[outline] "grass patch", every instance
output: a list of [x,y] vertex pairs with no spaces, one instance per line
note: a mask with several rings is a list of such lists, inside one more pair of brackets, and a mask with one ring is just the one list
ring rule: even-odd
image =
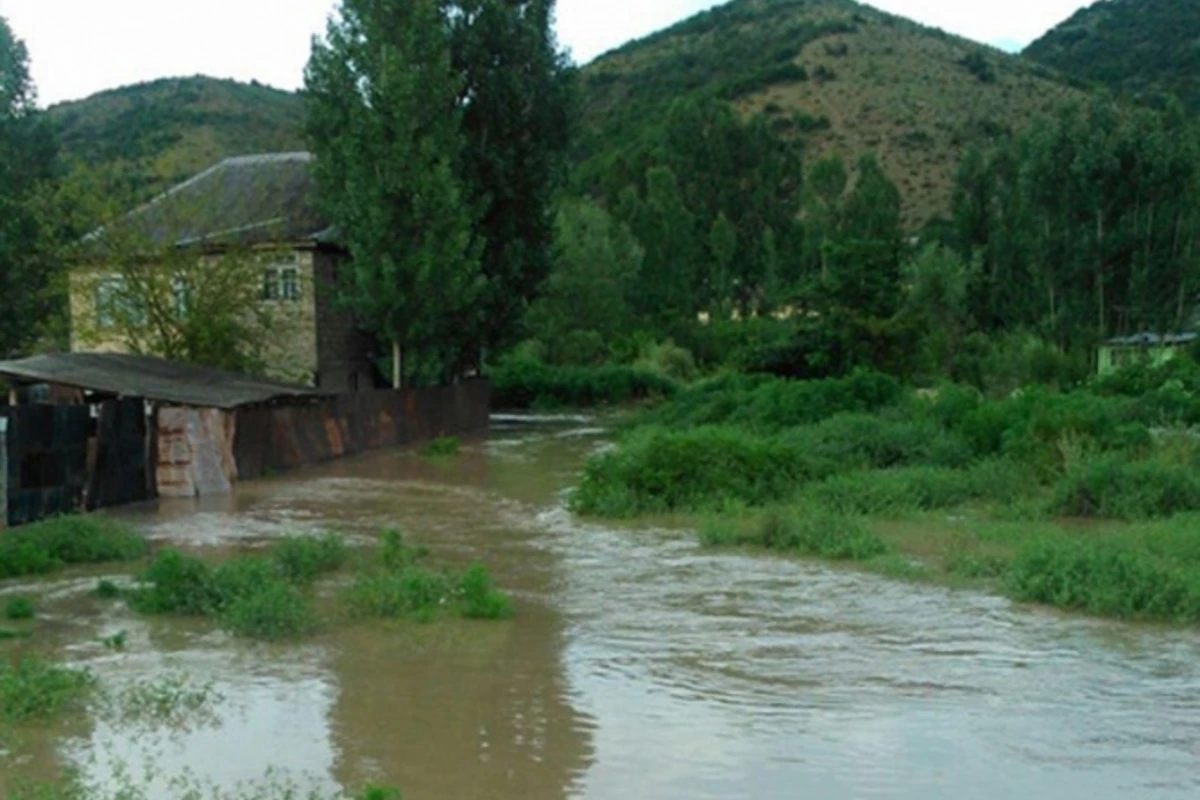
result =
[[285,579],[295,583],[309,583],[323,575],[337,571],[347,563],[349,551],[344,538],[335,534],[327,534],[322,536],[288,538],[275,545],[271,553],[280,573]]
[[455,456],[460,452],[462,444],[460,439],[456,437],[439,437],[428,444],[421,451],[421,455],[430,458],[437,458]]
[[88,670],[59,666],[33,656],[25,656],[14,663],[0,662],[0,721],[12,723],[45,718],[61,712],[80,708],[97,681]]
[[754,522],[736,518],[710,520],[701,527],[700,536],[702,544],[710,547],[755,546],[773,550],[829,559],[865,562],[893,553],[892,546],[872,530],[864,520],[821,510],[807,512],[791,509],[771,509]]
[[426,623],[446,613],[472,619],[501,619],[511,617],[513,612],[510,598],[495,589],[489,572],[483,565],[477,565],[460,574],[425,566],[426,550],[408,545],[399,531],[385,532],[378,555],[362,567],[355,581],[343,594],[343,601],[352,618],[412,619]]
[[[144,613],[212,616],[220,627],[237,636],[270,641],[290,640],[309,634],[320,626],[321,619],[307,589],[321,576],[336,571],[349,562],[349,552],[341,538],[334,535],[283,540],[265,555],[237,557],[215,565],[172,549],[161,552],[143,576],[142,585],[126,594],[131,607]],[[509,599],[494,588],[487,570],[480,565],[460,574],[426,566],[427,550],[409,545],[398,530],[383,533],[380,547],[361,557],[354,583],[343,592],[344,605],[352,618],[411,618],[430,621],[445,612],[476,619],[496,619],[512,615]]]
[[25,597],[14,597],[7,601],[4,608],[4,617],[9,620],[25,620],[32,619],[35,615],[36,610],[33,601]]
[[9,530],[0,535],[0,579],[49,573],[70,565],[89,564],[138,560],[146,556],[149,548],[144,538],[126,525],[104,517],[89,515],[75,515],[55,518],[27,526]]

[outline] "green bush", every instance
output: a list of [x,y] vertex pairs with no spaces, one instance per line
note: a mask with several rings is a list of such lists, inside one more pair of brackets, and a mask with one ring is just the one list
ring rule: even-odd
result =
[[129,592],[127,598],[132,608],[144,613],[174,613],[186,615],[204,615],[210,613],[216,604],[212,583],[212,569],[206,562],[173,549],[161,551],[141,578],[142,585]]
[[284,582],[276,580],[236,598],[223,608],[218,616],[219,624],[234,635],[272,641],[294,638],[310,633],[317,627],[317,619],[309,601]]
[[455,587],[449,576],[417,565],[409,565],[399,569],[371,572],[359,576],[344,594],[344,601],[353,618],[395,618],[408,617],[427,618],[437,613],[451,601]]
[[1055,506],[1061,513],[1074,516],[1125,519],[1143,519],[1169,516],[1182,512],[1200,509],[1200,476],[1193,465],[1168,464],[1158,460],[1131,461],[1122,457],[1107,456],[1081,464],[1062,478],[1056,487]]
[[13,663],[0,660],[0,721],[7,724],[34,719],[43,719],[58,712],[78,708],[97,681],[89,671],[58,666],[33,656],[26,656]]
[[513,613],[511,601],[505,594],[496,590],[489,572],[483,565],[475,565],[466,571],[460,580],[459,591],[462,615],[469,619],[503,619],[511,617]]
[[676,432],[658,427],[636,431],[615,450],[589,459],[571,505],[582,513],[624,518],[641,512],[696,511],[718,509],[730,504],[765,505],[788,497],[802,483],[829,474],[829,466],[773,436],[759,436],[729,427],[705,427]]
[[697,373],[696,362],[691,352],[671,341],[654,343],[645,347],[633,365],[634,370],[657,373],[673,381],[684,382],[693,380]]
[[71,565],[138,560],[147,554],[148,546],[144,538],[125,525],[100,516],[77,515],[59,517],[6,531],[0,538],[0,579],[29,575],[44,574]]
[[1041,603],[1107,616],[1195,622],[1200,619],[1200,568],[1195,560],[1184,562],[1164,558],[1125,538],[1058,536],[1037,539],[1019,550],[1008,571],[1006,583],[1009,592],[1016,600]]
[[448,457],[456,455],[460,452],[462,444],[460,439],[456,437],[440,437],[428,443],[421,451],[421,455],[430,458],[439,458]]
[[648,420],[674,426],[729,424],[765,431],[773,431],[813,423],[844,412],[871,412],[896,403],[903,395],[902,385],[893,378],[878,373],[860,372],[845,378],[805,381],[795,381],[758,376],[746,376],[728,373],[685,390],[649,414]]
[[522,409],[541,407],[586,407],[617,404],[650,398],[672,396],[678,389],[676,382],[658,373],[626,366],[599,366],[595,367],[553,366],[530,360],[509,359],[491,371],[493,387],[493,404],[499,408]]
[[272,549],[271,555],[281,576],[288,581],[301,584],[312,582],[324,574],[334,572],[343,567],[348,559],[348,549],[343,538],[334,533],[320,536],[292,537],[283,540]]
[[35,608],[33,603],[29,598],[23,597],[13,597],[6,603],[4,613],[5,618],[9,620],[23,620],[32,619],[35,615]]
[[847,516],[822,512],[798,514],[786,512],[771,512],[762,520],[758,534],[758,542],[769,549],[794,552],[835,560],[866,561],[892,552],[890,546],[870,530],[860,520]]

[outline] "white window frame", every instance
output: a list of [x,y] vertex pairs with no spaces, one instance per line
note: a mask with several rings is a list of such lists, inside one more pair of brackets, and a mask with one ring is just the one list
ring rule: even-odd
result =
[[296,303],[302,300],[303,294],[301,283],[299,264],[299,257],[293,253],[288,259],[275,262],[263,267],[262,301],[269,302]]

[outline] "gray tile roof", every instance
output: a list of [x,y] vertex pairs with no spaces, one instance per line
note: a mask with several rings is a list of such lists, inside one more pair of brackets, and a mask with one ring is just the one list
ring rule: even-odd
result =
[[[330,222],[319,212],[316,200],[316,185],[311,172],[312,154],[304,152],[266,154],[228,158],[185,182],[174,187],[110,226],[110,230],[144,237],[155,246],[171,245],[190,246],[252,245],[279,242],[330,242]],[[102,240],[107,234],[102,229],[89,238]]]

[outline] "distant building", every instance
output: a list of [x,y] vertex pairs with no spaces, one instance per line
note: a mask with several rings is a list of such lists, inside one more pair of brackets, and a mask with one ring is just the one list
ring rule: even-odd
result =
[[1170,334],[1143,333],[1108,340],[1101,345],[1098,352],[1098,374],[1103,375],[1109,374],[1124,366],[1141,361],[1157,365],[1169,361],[1192,346],[1200,336],[1195,331]]
[[[356,328],[351,317],[335,304],[337,272],[347,263],[348,253],[336,243],[334,231],[318,210],[315,183],[310,168],[314,156],[307,153],[279,153],[227,159],[168,191],[111,226],[88,237],[96,242],[132,228],[161,254],[168,247],[194,254],[202,267],[231,252],[250,254],[255,290],[288,324],[265,344],[268,375],[339,392],[374,389],[373,338]],[[110,300],[122,290],[126,277],[101,255],[92,255],[70,271],[71,348],[73,352],[130,352],[130,345],[112,319]],[[186,288],[180,286],[178,303],[185,304]],[[90,252],[104,254],[100,245]]]

